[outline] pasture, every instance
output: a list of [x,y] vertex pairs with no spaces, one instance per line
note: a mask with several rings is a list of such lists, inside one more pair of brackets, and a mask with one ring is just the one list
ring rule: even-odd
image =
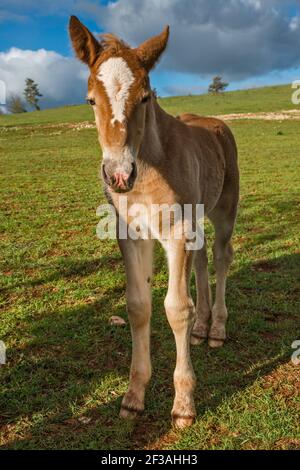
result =
[[[236,256],[228,279],[227,302],[229,312],[228,339],[222,350],[210,350],[207,345],[192,348],[192,357],[197,379],[195,397],[198,417],[194,426],[182,433],[170,427],[170,412],[173,398],[174,340],[164,312],[163,303],[167,285],[167,268],[163,251],[158,245],[155,256],[155,274],[153,286],[152,347],[153,377],[147,393],[145,414],[135,422],[121,421],[118,416],[122,395],[126,391],[131,353],[131,341],[124,296],[125,277],[122,259],[115,241],[99,241],[96,236],[96,207],[105,201],[99,176],[101,153],[93,123],[92,110],[83,105],[11,116],[0,116],[1,265],[0,338],[7,346],[7,364],[0,367],[0,446],[5,449],[300,449],[299,393],[300,385],[299,367],[291,363],[292,343],[299,338],[299,255],[300,122],[296,120],[272,121],[239,119],[229,123],[238,142],[241,179],[240,209],[233,241]],[[290,87],[272,87],[263,89],[227,93],[223,96],[181,97],[161,100],[163,107],[174,115],[184,111],[212,115],[236,112],[271,112],[292,109]],[[109,319],[114,314],[126,319],[126,327],[110,326]],[[212,230],[207,223],[206,230],[210,249]],[[210,263],[211,283],[214,287],[214,274]]]

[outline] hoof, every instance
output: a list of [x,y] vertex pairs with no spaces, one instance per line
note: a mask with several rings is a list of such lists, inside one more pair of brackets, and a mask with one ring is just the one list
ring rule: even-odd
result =
[[192,333],[191,336],[190,341],[191,345],[193,345],[195,346],[203,344],[206,340],[208,338],[201,337],[197,335]]
[[121,407],[120,411],[119,416],[121,419],[132,420],[136,419],[138,416],[138,415],[142,413],[141,411],[137,410],[129,409],[122,407]]
[[217,326],[212,326],[209,333],[208,342],[209,346],[214,349],[219,348],[223,346],[226,338],[226,333],[225,326],[223,325],[215,325]]
[[119,417],[123,419],[134,419],[139,415],[143,413],[144,409],[144,404],[137,397],[132,391],[129,391],[124,397],[122,401]]
[[209,347],[215,349],[220,348],[224,345],[224,341],[226,340],[220,339],[215,339],[209,338],[208,343]]
[[202,344],[206,341],[208,336],[208,331],[206,327],[201,326],[199,327],[194,329],[191,334],[190,343],[193,345],[198,345]]
[[195,416],[181,416],[173,415],[172,418],[172,422],[173,426],[177,429],[182,429],[187,428],[193,425],[195,421]]

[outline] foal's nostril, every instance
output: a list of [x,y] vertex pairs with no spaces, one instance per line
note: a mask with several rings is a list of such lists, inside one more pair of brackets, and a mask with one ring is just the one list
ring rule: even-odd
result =
[[109,186],[119,190],[127,191],[132,189],[137,175],[137,168],[135,163],[130,164],[132,168],[130,175],[128,171],[115,171],[114,165],[111,166],[108,162],[108,165],[102,164],[101,168],[103,181]]

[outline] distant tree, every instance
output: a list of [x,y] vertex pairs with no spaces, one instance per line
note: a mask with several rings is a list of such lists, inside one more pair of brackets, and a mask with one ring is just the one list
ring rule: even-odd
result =
[[38,84],[34,82],[35,81],[27,77],[26,81],[26,85],[24,91],[24,95],[27,102],[37,110],[39,111],[40,109],[38,102],[39,102],[39,98],[43,96],[39,91],[38,86]]
[[158,99],[159,98],[157,89],[155,88],[153,88],[152,91],[155,98]]
[[208,92],[214,94],[218,94],[224,92],[225,90],[229,85],[229,84],[223,81],[221,76],[215,76],[213,79],[212,83],[209,85]]
[[19,95],[12,95],[8,98],[7,103],[7,107],[8,111],[14,114],[27,112],[27,111]]

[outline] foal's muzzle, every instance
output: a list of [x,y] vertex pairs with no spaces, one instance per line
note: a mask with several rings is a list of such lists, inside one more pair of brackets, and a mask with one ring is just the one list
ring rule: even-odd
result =
[[137,170],[136,163],[134,162],[130,165],[132,165],[131,173],[124,171],[116,171],[112,172],[107,168],[105,164],[102,164],[102,175],[104,182],[116,192],[123,193],[129,192],[133,188],[137,175]]

